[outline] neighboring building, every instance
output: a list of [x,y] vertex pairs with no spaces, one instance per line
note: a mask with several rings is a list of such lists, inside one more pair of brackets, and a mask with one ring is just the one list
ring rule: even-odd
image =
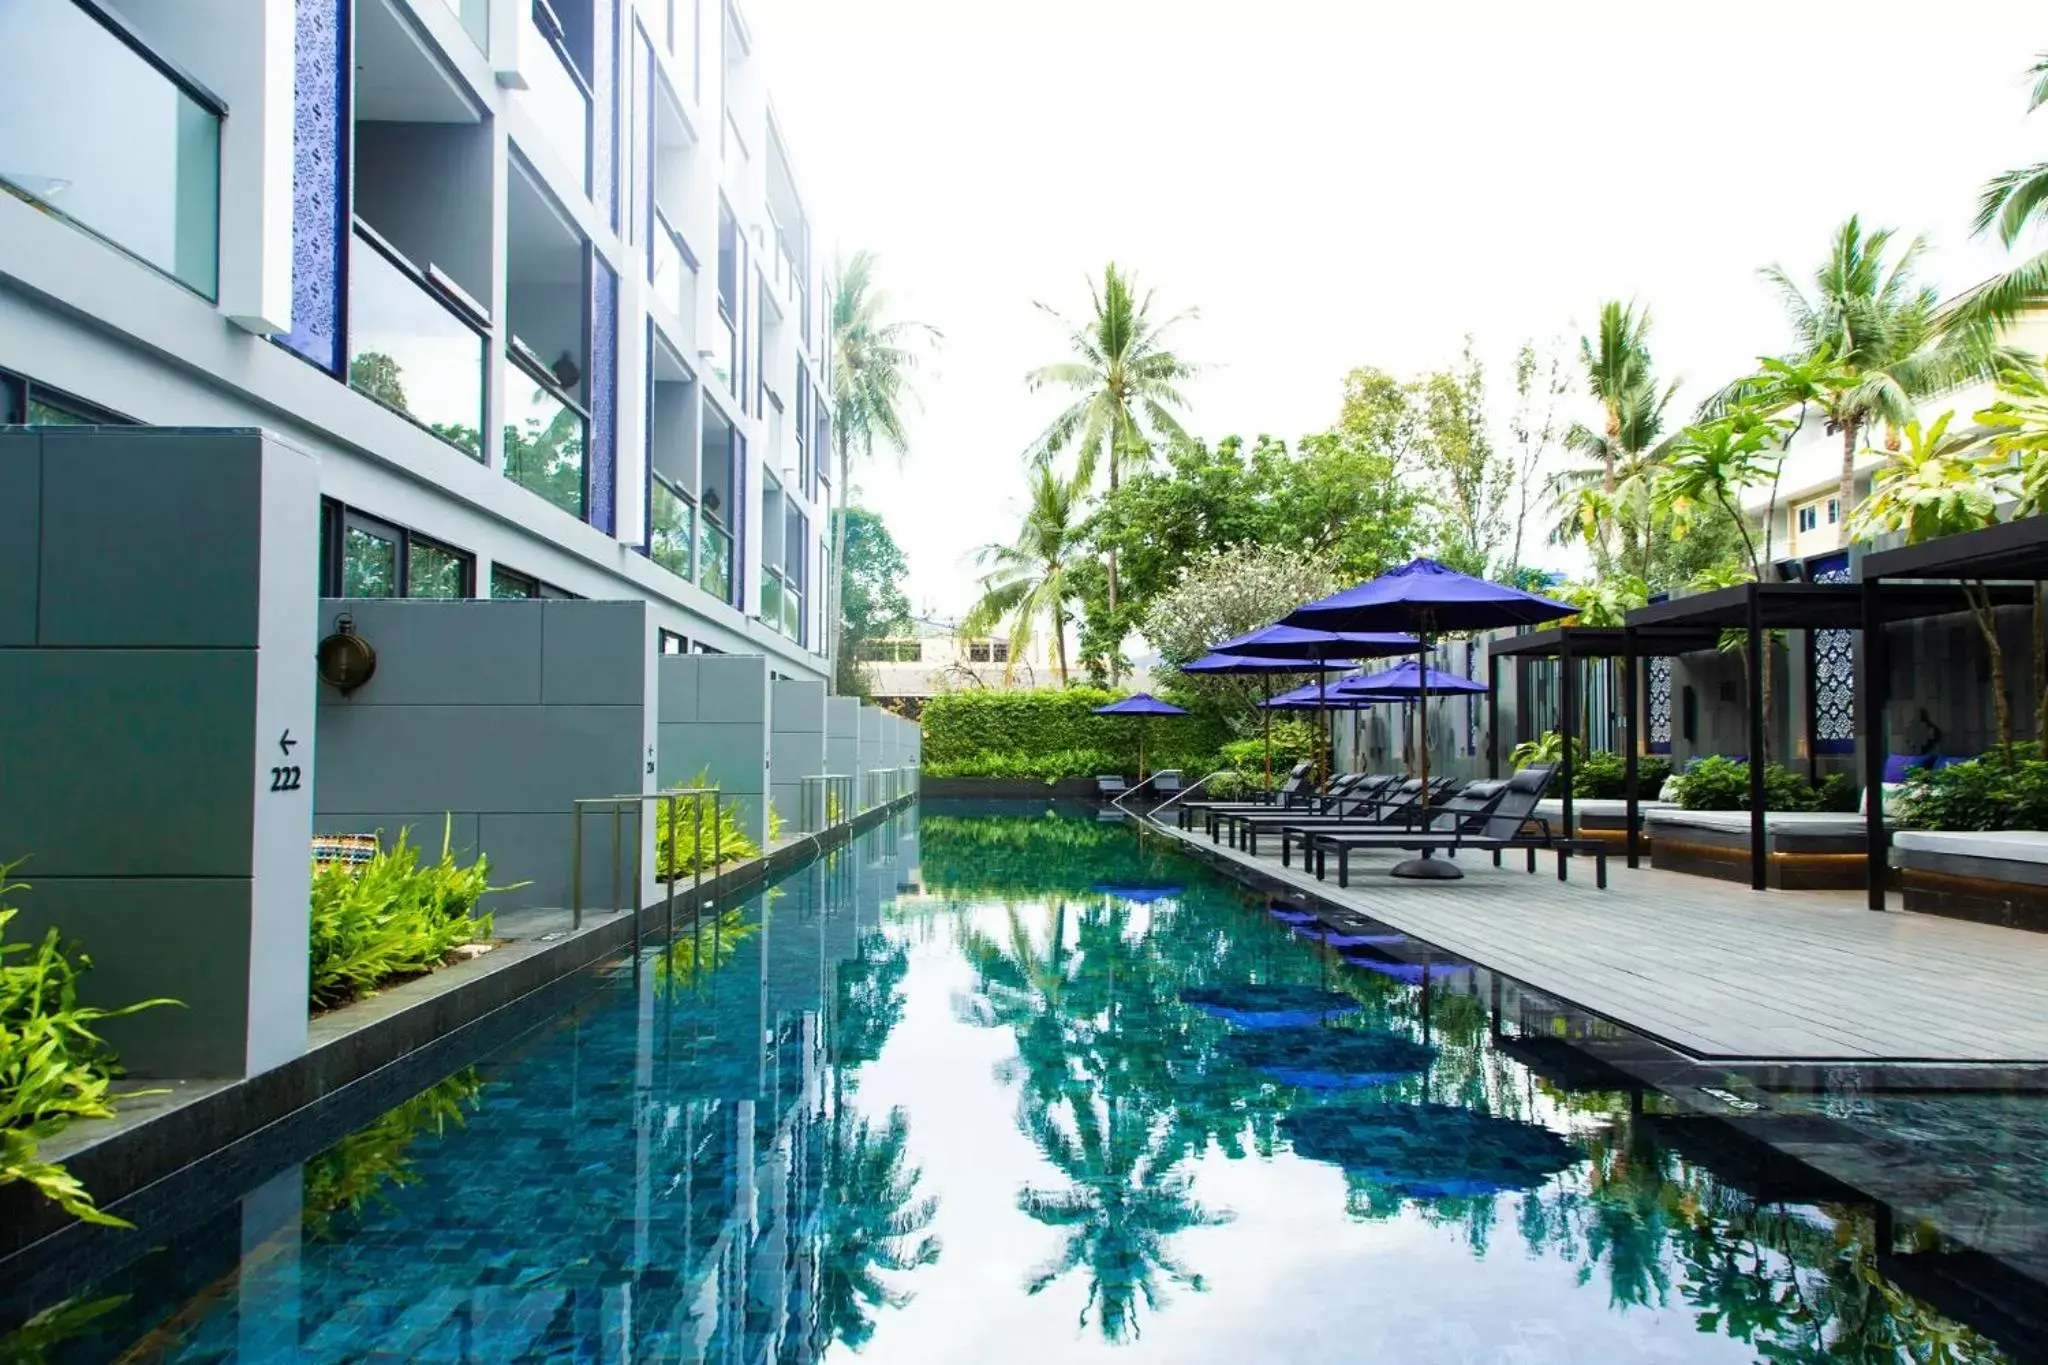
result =
[[858,652],[874,701],[908,715],[916,715],[927,698],[943,692],[979,689],[1032,689],[1059,685],[1050,641],[1033,641],[1013,657],[1011,641],[1000,637],[972,638],[960,636],[956,621],[921,616],[901,635],[865,644]]
[[[1773,560],[1805,560],[1839,551],[1850,542],[1846,524],[1852,509],[1840,505],[1841,434],[1829,430],[1819,413],[1810,413],[1787,453],[1779,476],[1769,532]],[[1996,386],[1987,382],[1933,396],[1919,404],[1920,419],[1929,424],[1952,411],[1951,436],[1972,427],[1974,414],[1997,400]],[[1858,435],[1861,448],[1854,460],[1856,502],[1868,496],[1873,474],[1885,464],[1887,430],[1882,425]],[[2048,352],[2048,312],[2033,312],[2008,328],[2004,340],[2037,357]],[[1772,488],[1767,484],[1747,490],[1742,500],[1743,509],[1761,521],[1772,506]]]
[[728,0],[9,0],[0,12],[0,365],[0,423],[132,422],[185,427],[263,427],[318,455],[323,473],[322,591],[327,595],[639,598],[652,604],[666,648],[764,653],[785,676],[824,677],[821,620],[829,349],[809,218],[742,14]]

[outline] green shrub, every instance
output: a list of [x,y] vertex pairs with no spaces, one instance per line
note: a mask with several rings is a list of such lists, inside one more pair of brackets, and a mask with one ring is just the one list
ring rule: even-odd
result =
[[454,949],[491,933],[491,916],[473,914],[485,893],[517,888],[489,886],[487,857],[481,855],[468,868],[458,864],[450,850],[451,819],[444,827],[443,847],[437,861],[423,865],[404,828],[395,845],[360,866],[332,863],[314,867],[311,896],[310,993],[314,1009],[333,1008],[396,981],[428,973],[447,963]]
[[[699,868],[713,872],[714,859],[727,863],[761,857],[761,848],[740,828],[733,800],[689,795],[672,802],[656,801],[656,876],[663,881],[695,874]],[[707,768],[682,786],[686,788],[714,787]]]
[[[1298,720],[1275,721],[1271,731],[1271,768],[1276,775],[1285,775],[1296,763],[1315,759],[1320,740],[1315,727],[1307,722]],[[1227,742],[1221,746],[1220,757],[1222,764],[1246,774],[1264,775],[1267,751],[1264,735]],[[1201,774],[1191,772],[1190,780]]]
[[[1576,797],[1594,799],[1619,799],[1626,796],[1625,755],[1602,751],[1588,754],[1575,760],[1573,768],[1573,792]],[[1638,757],[1638,790],[1643,800],[1655,799],[1670,774],[1670,762],[1662,757],[1643,755]]]
[[[1749,808],[1749,765],[1730,758],[1717,756],[1696,759],[1680,776],[1679,805],[1688,810],[1745,810]],[[1803,774],[1770,762],[1764,769],[1765,810],[1798,812],[1854,810],[1855,790],[1845,775],[1831,774],[1817,786]]]
[[2048,831],[2048,761],[2022,757],[2008,770],[2001,754],[1996,753],[1938,769],[1912,768],[1895,803],[1899,821],[1912,827],[1931,830],[1986,831],[2019,829]]
[[[52,927],[38,945],[5,942],[5,928],[18,912],[0,904],[0,1186],[21,1180],[80,1220],[125,1228],[129,1224],[98,1209],[84,1186],[61,1165],[38,1160],[38,1144],[58,1135],[75,1120],[112,1118],[109,1083],[121,1073],[114,1053],[95,1030],[100,1021],[175,1002],[155,999],[112,1010],[79,1005],[76,984],[92,963],[75,945],[66,946]],[[27,888],[5,881],[17,864],[0,864],[0,896]]]
[[[1545,731],[1537,739],[1520,742],[1512,749],[1509,756],[1511,766],[1514,771],[1539,763],[1558,764],[1563,757],[1563,735],[1557,731]],[[1583,741],[1575,738],[1573,742],[1573,755],[1575,764],[1582,760],[1585,751]]]
[[[1137,760],[1136,722],[1130,717],[1095,715],[1093,709],[1119,699],[1120,694],[1089,687],[1023,691],[969,691],[934,695],[923,708],[923,773],[930,777],[980,777],[1046,780],[1134,772]],[[1218,767],[1217,754],[1230,735],[1221,717],[1202,710],[1185,717],[1156,717],[1145,725],[1147,766],[1155,771],[1174,767],[1196,777]]]

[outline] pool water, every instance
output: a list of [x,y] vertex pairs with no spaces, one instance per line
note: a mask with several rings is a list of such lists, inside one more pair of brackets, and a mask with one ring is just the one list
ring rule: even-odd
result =
[[1591,1086],[1568,1067],[1531,1068],[1555,1040],[1521,1035],[1494,1010],[1490,974],[1389,934],[1337,947],[1308,940],[1266,901],[1127,826],[1046,808],[929,804],[595,976],[582,999],[319,1152],[287,1153],[219,1188],[161,1246],[140,1235],[72,1297],[5,1304],[0,1361],[1023,1361],[1991,1361],[2005,1358],[1991,1340],[1903,1291],[1879,1270],[1879,1254],[1909,1240],[1874,1203],[1814,1196],[1679,1154],[1677,1140],[1700,1125],[1652,1088]]

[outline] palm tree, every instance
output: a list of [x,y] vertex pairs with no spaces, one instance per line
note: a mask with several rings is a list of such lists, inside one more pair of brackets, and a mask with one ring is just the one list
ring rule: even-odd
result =
[[1590,394],[1601,405],[1604,419],[1604,443],[1598,444],[1581,439],[1574,448],[1597,450],[1603,459],[1605,474],[1604,490],[1611,495],[1616,486],[1623,435],[1623,407],[1650,384],[1650,358],[1646,344],[1651,320],[1647,308],[1639,312],[1635,305],[1609,301],[1601,306],[1596,339],[1581,336],[1580,351]]
[[1845,514],[1856,504],[1854,461],[1862,435],[1878,421],[1899,429],[1915,417],[1915,399],[1995,375],[2008,358],[1992,343],[1985,327],[1943,329],[1937,290],[1914,281],[1913,270],[1926,244],[1917,237],[1892,254],[1892,229],[1865,230],[1853,215],[1834,235],[1827,258],[1814,273],[1809,294],[1779,265],[1768,266],[1762,274],[1779,289],[1799,343],[1802,360],[1831,355],[1836,363],[1818,394],[1830,431],[1841,434],[1843,455],[1838,497]]
[[938,1213],[938,1198],[916,1194],[922,1171],[907,1160],[908,1120],[903,1108],[891,1108],[880,1131],[867,1119],[836,1106],[829,1127],[818,1234],[820,1275],[814,1345],[820,1354],[835,1341],[857,1350],[871,1338],[875,1325],[872,1309],[904,1307],[912,1295],[883,1276],[910,1272],[938,1261],[941,1241],[927,1232]]
[[[2009,250],[2032,223],[2048,220],[2048,162],[2039,162],[2000,173],[1983,187],[1973,228],[1978,236],[1995,230],[2002,244]],[[2016,317],[2029,303],[2048,295],[2048,250],[2043,250],[1974,289],[1953,304],[1945,320],[1952,326],[1995,326]],[[2028,103],[2029,114],[2048,103],[2048,53],[2038,55],[2028,73],[2034,80]]]
[[962,633],[971,637],[988,633],[998,622],[1008,618],[1011,647],[1004,675],[1007,681],[1041,623],[1049,627],[1053,638],[1057,672],[1062,688],[1069,680],[1065,636],[1070,602],[1080,591],[1074,575],[1084,545],[1080,534],[1081,478],[1067,479],[1042,460],[1030,467],[1030,504],[1016,539],[1011,545],[987,545],[977,552],[977,561],[988,570],[981,579],[982,596],[961,624]]
[[830,599],[829,652],[835,667],[842,645],[842,620],[846,566],[846,512],[850,491],[850,466],[855,454],[871,459],[877,440],[901,455],[907,451],[902,405],[915,399],[908,377],[919,361],[914,339],[937,340],[940,334],[929,325],[890,317],[888,295],[875,286],[876,256],[865,248],[835,265],[831,282],[832,396],[833,438],[838,470],[838,505],[834,511],[833,564]]
[[1584,538],[1604,573],[1618,567],[1648,580],[1657,537],[1651,518],[1654,507],[1650,494],[1670,442],[1664,438],[1665,414],[1677,386],[1658,388],[1645,368],[1633,388],[1617,392],[1608,429],[1599,431],[1575,422],[1563,438],[1567,449],[1583,457],[1581,464],[1558,471],[1550,480],[1550,496],[1562,517],[1551,538],[1562,545]]
[[[1091,283],[1092,316],[1083,324],[1072,323],[1042,303],[1038,305],[1066,326],[1074,359],[1040,367],[1026,377],[1031,391],[1049,387],[1071,390],[1077,397],[1040,436],[1030,452],[1039,462],[1070,448],[1075,452],[1075,485],[1084,490],[1093,484],[1097,467],[1106,464],[1109,492],[1115,493],[1126,462],[1141,463],[1150,457],[1156,440],[1186,437],[1175,412],[1187,406],[1176,385],[1194,374],[1193,367],[1163,345],[1165,330],[1193,313],[1184,313],[1156,324],[1149,318],[1153,294],[1136,295],[1133,280],[1112,262],[1105,267],[1100,288]],[[1117,560],[1113,548],[1107,559],[1107,597],[1113,612],[1118,598]]]

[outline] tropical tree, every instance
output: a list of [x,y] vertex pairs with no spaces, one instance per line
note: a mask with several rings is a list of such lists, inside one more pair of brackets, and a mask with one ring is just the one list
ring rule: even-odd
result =
[[986,635],[999,621],[1008,620],[1011,647],[1005,671],[1006,680],[1041,625],[1051,631],[1057,672],[1062,687],[1068,682],[1066,630],[1077,589],[1075,571],[1084,547],[1080,532],[1081,479],[1063,476],[1046,461],[1033,463],[1029,475],[1029,505],[1015,542],[1008,545],[987,544],[977,554],[977,560],[987,571],[981,579],[982,596],[962,622],[963,635]]
[[1739,505],[1741,496],[1747,489],[1774,479],[1781,456],[1776,452],[1783,423],[1741,407],[1726,417],[1686,427],[1672,448],[1658,492],[1667,503],[1711,501],[1737,525],[1752,578],[1763,579],[1765,559]]
[[835,264],[831,283],[832,433],[838,473],[830,620],[830,653],[836,664],[843,646],[842,622],[847,555],[846,512],[851,487],[850,472],[854,457],[871,458],[877,442],[903,455],[908,445],[903,422],[905,406],[916,398],[908,377],[918,364],[920,344],[937,341],[939,333],[927,324],[892,317],[888,295],[875,285],[876,256],[864,249]]
[[[1908,545],[1996,523],[1999,503],[2015,492],[2002,460],[1976,453],[1974,436],[1947,436],[1952,413],[1945,413],[1926,429],[1915,419],[1904,426],[1905,447],[1874,475],[1872,497],[1851,517],[1850,528],[1860,532],[1903,532]],[[1987,587],[1980,579],[1963,583],[1970,608],[1985,643],[1990,665],[1992,699],[2001,748],[2008,768],[2013,764],[2013,725],[1995,609]]]
[[840,618],[842,652],[836,657],[837,689],[843,695],[866,695],[866,680],[860,657],[863,646],[909,628],[911,607],[901,585],[908,569],[906,559],[879,515],[863,508],[841,506],[845,545],[845,574],[842,591]]
[[1513,372],[1517,402],[1508,424],[1514,447],[1511,463],[1517,496],[1508,568],[1511,574],[1524,568],[1523,551],[1532,491],[1540,486],[1539,475],[1562,436],[1558,418],[1558,405],[1571,388],[1555,345],[1539,354],[1534,344],[1526,341],[1517,353]]
[[[1072,323],[1044,304],[1037,305],[1066,327],[1073,358],[1030,371],[1026,382],[1033,392],[1049,387],[1069,391],[1075,397],[1039,437],[1029,452],[1038,463],[1070,449],[1075,455],[1074,482],[1082,491],[1092,486],[1099,467],[1106,468],[1109,492],[1115,493],[1126,465],[1147,462],[1157,440],[1185,436],[1176,413],[1187,405],[1177,386],[1195,371],[1163,342],[1166,330],[1189,313],[1155,323],[1151,317],[1152,293],[1136,294],[1133,279],[1111,262],[1105,267],[1100,285],[1090,284],[1092,313],[1084,323]],[[1107,603],[1114,611],[1119,590],[1114,548],[1108,555]]]
[[[2001,172],[1983,187],[1973,228],[1977,236],[1995,231],[2002,244],[2010,250],[2031,225],[2048,219],[2048,160]],[[2018,315],[2030,303],[2048,295],[2048,250],[2043,250],[1967,293],[1950,311],[1946,319],[1951,326],[1978,327],[1995,326]],[[2039,54],[2027,74],[2034,78],[2027,105],[2029,114],[2048,104],[2048,53]]]
[[2012,358],[1991,343],[1988,328],[1943,328],[1937,290],[1914,280],[1914,270],[1926,243],[1917,237],[1894,252],[1892,229],[1866,230],[1853,215],[1835,234],[1826,257],[1804,289],[1779,265],[1768,266],[1762,273],[1779,291],[1799,343],[1800,360],[1833,357],[1818,398],[1830,429],[1842,438],[1842,463],[1838,496],[1845,513],[1856,505],[1854,461],[1862,438],[1875,423],[1897,430],[1915,418],[1916,399],[1992,376]]
[[1652,581],[1658,550],[1684,528],[1657,525],[1656,514],[1663,509],[1654,496],[1659,468],[1670,448],[1664,434],[1665,416],[1676,385],[1659,388],[1645,373],[1643,382],[1617,396],[1611,433],[1574,422],[1564,436],[1565,448],[1581,457],[1581,463],[1558,471],[1550,480],[1549,493],[1560,518],[1551,534],[1555,543],[1585,542],[1601,572],[1626,571]]
[[1757,370],[1732,382],[1702,406],[1701,418],[1712,420],[1741,407],[1780,420],[1780,459],[1771,466],[1770,495],[1763,516],[1763,562],[1772,561],[1777,501],[1784,456],[1804,427],[1809,413],[1826,408],[1830,395],[1851,386],[1854,376],[1835,359],[1832,341],[1800,357],[1760,357]]
[[1581,441],[1578,446],[1598,452],[1604,464],[1604,491],[1612,494],[1618,481],[1620,457],[1623,451],[1624,405],[1641,399],[1643,391],[1652,387],[1647,339],[1651,320],[1647,307],[1639,311],[1635,305],[1611,301],[1602,304],[1595,336],[1580,338],[1580,354],[1589,392],[1602,409],[1604,442],[1596,443]]
[[[1991,451],[2008,462],[2017,498],[2012,514],[2016,517],[2048,515],[2048,379],[2038,367],[2010,367],[2001,378],[1999,399],[1975,415],[1975,420],[1990,431]],[[2033,661],[2036,692],[2035,742],[2048,757],[2048,585],[2034,585]]]

